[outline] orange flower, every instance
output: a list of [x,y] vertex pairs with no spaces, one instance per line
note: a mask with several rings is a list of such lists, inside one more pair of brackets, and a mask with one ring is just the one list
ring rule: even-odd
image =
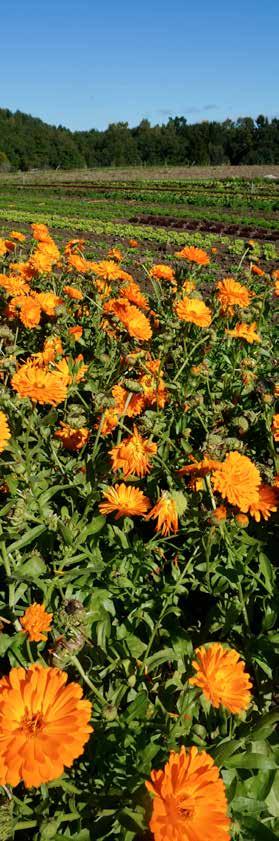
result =
[[144,401],[143,396],[139,393],[134,393],[130,392],[126,389],[119,385],[117,385],[112,388],[112,394],[115,402],[115,406],[120,416],[128,415],[126,416],[130,417],[134,417],[140,414],[144,407]]
[[28,670],[21,668],[13,668],[7,677],[2,678],[0,698],[0,785],[17,786],[22,780],[26,787],[38,787],[43,783],[56,779],[62,775],[65,767],[71,767],[75,758],[80,756],[92,730],[88,723],[91,715],[91,703],[82,699],[82,689],[75,681],[66,685],[68,675],[60,669],[45,667],[40,664],[32,664]]
[[165,536],[169,535],[171,532],[176,533],[178,530],[178,514],[175,501],[168,492],[164,491],[156,505],[152,509],[146,518],[147,520],[151,519],[157,519],[156,531],[161,533]]
[[41,308],[38,300],[26,296],[26,298],[24,299],[20,308],[20,320],[27,329],[32,329],[40,323],[41,313]]
[[74,253],[70,253],[67,257],[67,264],[70,269],[74,269],[78,272],[82,274],[86,274],[91,272],[92,270],[91,266],[91,262],[86,260],[85,258],[79,255]]
[[209,474],[212,470],[216,470],[220,465],[220,461],[210,459],[206,455],[201,461],[197,461],[193,456],[189,456],[191,459],[191,463],[183,467],[176,471],[178,475],[182,477],[188,474],[203,477]]
[[255,275],[260,276],[264,276],[265,274],[265,272],[258,266],[254,264],[251,264],[251,272]]
[[8,442],[11,437],[11,435],[8,424],[6,416],[4,412],[0,411],[0,452],[1,454],[6,447]]
[[222,505],[219,506],[215,508],[212,512],[212,520],[218,522],[222,522],[226,520],[227,518],[227,511],[226,506]]
[[196,659],[192,664],[197,673],[194,677],[190,678],[189,683],[194,686],[201,688],[204,695],[211,703],[213,707],[217,708],[223,705],[229,712],[237,714],[247,709],[251,700],[251,696],[250,687],[252,686],[249,675],[245,671],[245,663],[240,658],[238,652],[233,649],[224,648],[220,643],[213,643],[207,647],[203,646],[195,651]]
[[99,505],[100,513],[106,515],[115,511],[116,511],[115,518],[117,520],[123,516],[132,516],[145,514],[150,509],[150,500],[144,495],[142,491],[132,486],[127,486],[123,483],[121,484],[117,484],[113,487],[108,488],[107,491],[103,491],[103,496],[107,501]]
[[33,238],[40,242],[45,242],[45,243],[49,242],[50,239],[51,241],[51,236],[48,229],[46,225],[42,223],[34,223],[30,225],[32,229]]
[[26,294],[30,291],[29,283],[28,285],[24,279],[25,278],[18,277],[14,277],[1,274],[0,277],[0,287],[5,289],[8,294],[14,296]]
[[149,305],[146,296],[142,293],[138,284],[134,281],[130,281],[129,285],[126,285],[120,289],[120,295],[127,299],[130,303],[134,304],[142,309],[147,310],[149,309]]
[[15,250],[16,246],[14,242],[8,239],[5,240],[5,245],[8,252],[11,252]]
[[144,341],[149,340],[152,336],[152,332],[149,320],[147,318],[138,308],[138,307],[131,304],[124,298],[119,298],[108,302],[104,308],[106,312],[112,311],[125,327],[130,335],[140,341]]
[[119,248],[111,248],[108,253],[108,257],[116,261],[117,262],[121,262],[123,258],[123,256]]
[[274,293],[276,297],[279,297],[279,280],[276,280],[274,286]]
[[202,300],[195,298],[190,298],[186,297],[177,302],[174,307],[176,313],[179,319],[186,322],[193,323],[201,327],[206,327],[210,326],[212,318],[211,310],[206,306]]
[[97,262],[90,262],[91,271],[99,277],[107,281],[126,280],[129,282],[133,280],[132,276],[128,273],[121,269],[114,261],[105,260]]
[[79,382],[84,379],[84,376],[88,368],[88,366],[83,363],[83,355],[79,354],[75,359],[64,358],[60,360],[57,364],[57,369],[64,378],[65,382],[68,384],[75,384]]
[[186,246],[180,251],[175,253],[175,257],[184,258],[199,265],[207,265],[210,263],[210,259],[206,252],[199,248],[192,246],[188,247]]
[[50,362],[54,362],[57,357],[58,356],[63,354],[63,349],[61,340],[59,336],[54,336],[46,339],[44,343],[44,348],[42,354],[35,355],[35,358],[39,356],[39,357],[45,366]]
[[65,448],[70,451],[76,451],[82,448],[88,441],[90,433],[88,429],[84,427],[76,428],[71,427],[70,425],[62,422],[60,422],[61,429],[56,431],[54,434],[55,438],[59,439]]
[[133,248],[137,248],[139,245],[138,241],[135,239],[130,239],[128,242],[129,246]]
[[84,296],[82,292],[78,289],[72,286],[67,285],[63,287],[63,292],[70,298],[74,300],[79,300],[77,301],[83,300]]
[[81,251],[85,243],[85,241],[86,240],[77,238],[78,239],[73,239],[67,242],[65,246],[64,251],[65,255],[70,254],[77,246]]
[[112,460],[112,468],[114,472],[121,468],[126,478],[133,474],[141,477],[145,476],[150,470],[150,460],[157,451],[157,445],[149,440],[144,439],[140,434],[135,426],[134,426],[132,435],[124,439],[120,444],[113,447],[109,453]]
[[246,514],[238,513],[237,515],[236,513],[235,519],[237,523],[240,527],[244,527],[246,528],[249,524],[249,519],[247,515]]
[[38,642],[47,640],[47,634],[51,627],[53,614],[47,612],[43,604],[39,604],[35,602],[26,609],[23,616],[20,619],[20,623],[27,634],[30,641]]
[[4,256],[7,252],[8,249],[7,248],[5,242],[1,237],[0,239],[0,256]]
[[193,280],[186,279],[183,284],[182,287],[183,292],[185,292],[185,295],[190,295],[193,290],[195,289],[196,285]]
[[57,371],[48,371],[36,366],[32,362],[28,361],[19,368],[12,378],[11,382],[13,389],[19,393],[20,397],[25,398],[29,398],[33,401],[42,404],[48,404],[55,406],[64,401],[67,395],[67,382],[61,372]]
[[252,517],[258,522],[260,522],[262,516],[263,520],[268,520],[272,512],[276,512],[278,503],[278,494],[276,489],[262,483],[259,488],[259,497],[258,502],[252,504],[249,508],[249,512]]
[[230,821],[227,815],[227,803],[224,784],[211,756],[204,751],[199,752],[195,745],[186,750],[183,745],[179,753],[171,752],[168,761],[162,770],[151,772],[151,781],[146,782],[146,787],[153,797],[153,807],[150,828],[154,836],[154,841],[209,841],[230,841]]
[[170,283],[176,282],[175,279],[174,270],[169,266],[162,264],[155,264],[150,271],[150,277],[166,280],[172,282]]
[[168,393],[166,385],[161,375],[159,377],[151,373],[142,375],[139,380],[143,393],[144,402],[146,406],[156,406],[160,408],[164,408],[168,397]]
[[221,305],[222,312],[230,315],[234,315],[234,307],[237,306],[244,308],[249,306],[252,294],[247,288],[232,278],[228,277],[218,282],[217,285],[218,290],[217,297]]
[[274,477],[273,482],[273,486],[278,489],[279,489],[279,474],[276,474]]
[[70,327],[68,331],[71,336],[76,340],[78,341],[82,336],[83,332],[83,328],[79,325],[75,325],[77,326]]
[[244,339],[246,341],[250,344],[261,341],[260,336],[256,332],[256,326],[257,328],[256,322],[250,324],[244,323],[237,323],[234,329],[231,330],[227,329],[225,331],[229,336],[240,339]]
[[36,299],[39,303],[44,313],[45,313],[49,316],[56,316],[56,308],[63,303],[62,299],[53,292],[43,292],[41,293],[36,293]]
[[119,414],[116,409],[112,407],[113,408],[106,409],[102,416],[102,420],[101,431],[102,436],[106,436],[110,434],[117,426],[119,421]]
[[236,506],[245,514],[251,505],[259,501],[260,474],[258,470],[248,457],[236,451],[228,453],[225,459],[213,473],[212,479],[214,490],[219,492],[223,498],[227,499],[229,503]]
[[10,233],[10,237],[20,242],[22,242],[26,240],[26,236],[20,232],[16,231],[11,231]]

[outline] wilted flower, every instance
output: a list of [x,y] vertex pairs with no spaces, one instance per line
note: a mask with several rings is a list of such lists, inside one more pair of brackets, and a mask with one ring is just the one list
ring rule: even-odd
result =
[[61,421],[60,423],[61,429],[55,431],[54,436],[55,438],[59,439],[65,448],[70,451],[77,451],[83,447],[88,441],[90,435],[90,431],[86,427],[74,428],[68,424]]

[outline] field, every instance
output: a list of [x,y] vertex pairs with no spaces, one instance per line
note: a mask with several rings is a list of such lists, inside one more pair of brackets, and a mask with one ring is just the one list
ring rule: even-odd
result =
[[278,166],[189,170],[2,174],[0,200],[1,379],[0,384],[1,615],[0,746],[0,841],[269,841],[275,841],[279,831],[278,672],[278,591],[276,587],[279,486],[279,384],[276,369],[279,279],[279,182],[262,176],[279,173]]

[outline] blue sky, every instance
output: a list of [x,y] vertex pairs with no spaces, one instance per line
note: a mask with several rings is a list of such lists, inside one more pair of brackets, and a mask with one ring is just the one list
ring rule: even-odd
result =
[[124,120],[135,126],[144,116],[154,123],[167,121],[169,116],[184,115],[190,123],[210,118],[218,120],[262,113],[270,116],[279,116],[278,88],[279,66],[279,0],[237,0],[227,4],[222,0],[198,0],[141,0],[136,4],[129,0],[46,0],[14,0],[1,6],[0,106],[29,113],[53,124],[62,124],[72,129],[105,128],[109,123]]

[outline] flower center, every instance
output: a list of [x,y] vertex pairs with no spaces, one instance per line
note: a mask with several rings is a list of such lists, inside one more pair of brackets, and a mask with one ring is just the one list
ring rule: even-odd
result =
[[21,728],[27,735],[31,736],[36,734],[42,727],[44,722],[42,713],[38,712],[32,716],[28,710],[26,712],[21,722]]
[[166,804],[167,810],[170,820],[175,822],[179,818],[185,819],[192,818],[195,810],[191,807],[183,807],[175,797],[171,797],[166,799]]

